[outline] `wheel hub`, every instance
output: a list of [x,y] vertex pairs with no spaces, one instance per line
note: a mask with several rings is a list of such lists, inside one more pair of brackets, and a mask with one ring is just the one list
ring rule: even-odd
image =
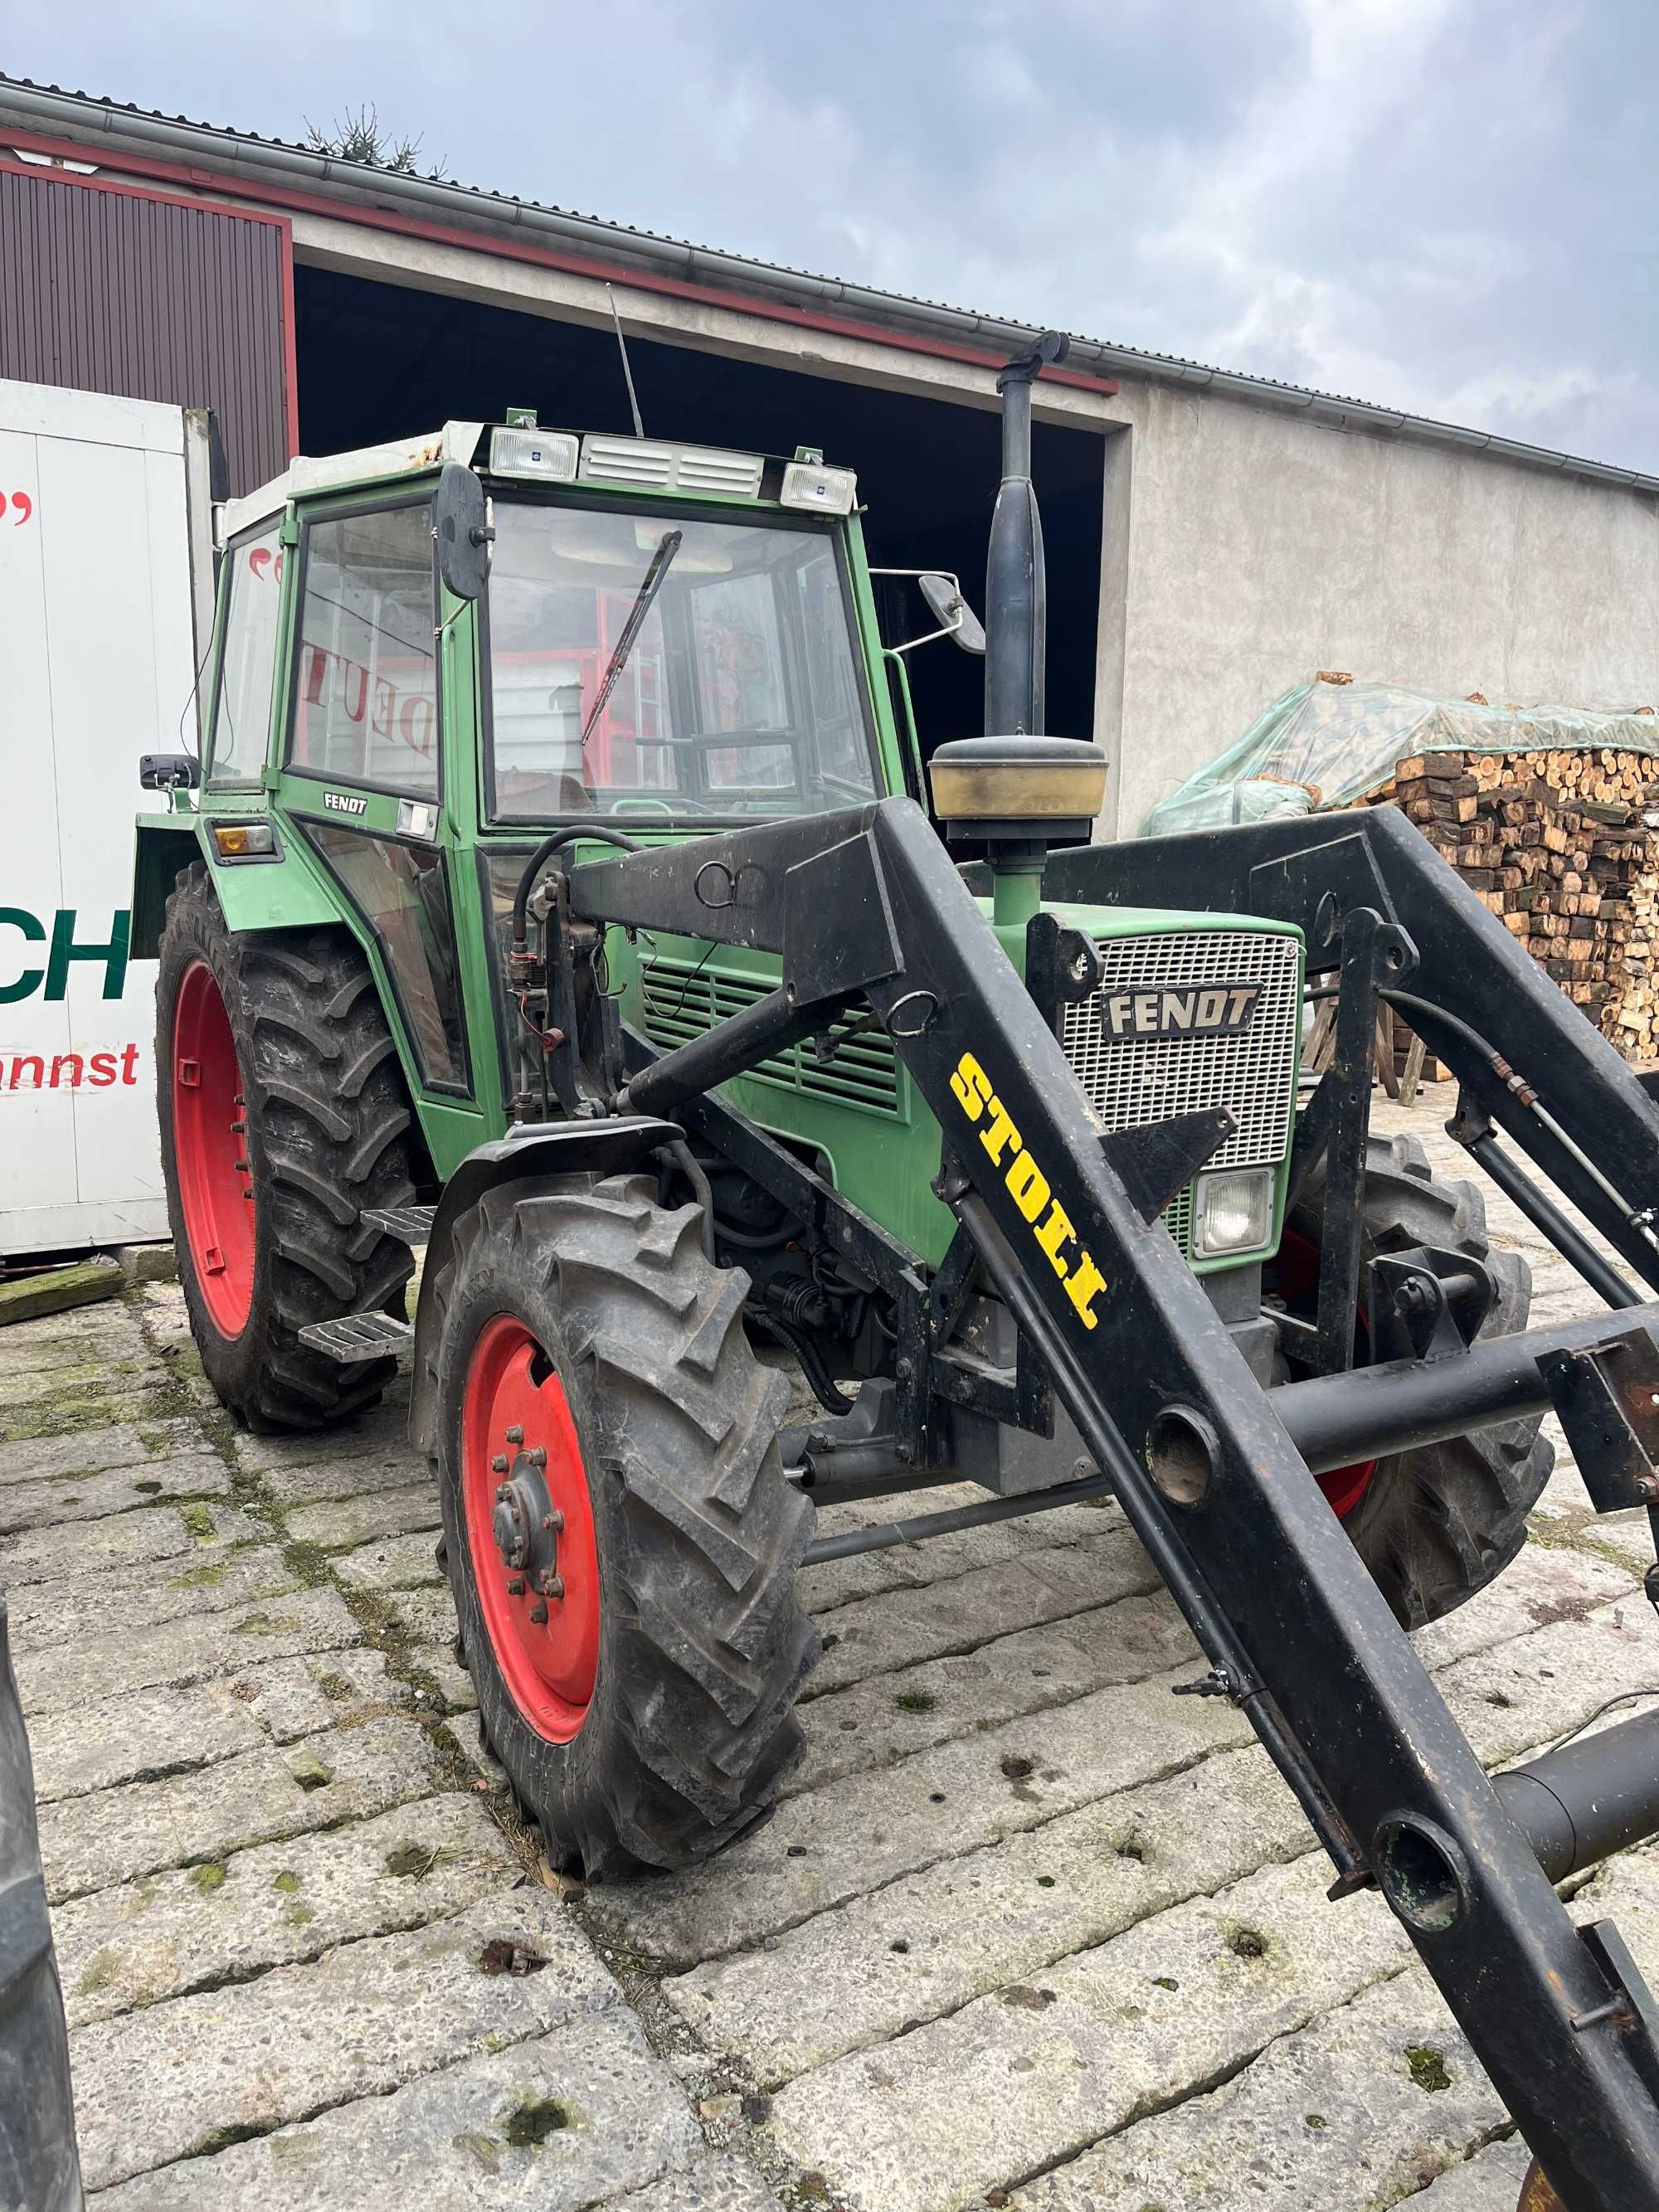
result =
[[565,1518],[550,1497],[545,1477],[546,1449],[534,1445],[519,1453],[508,1478],[495,1489],[491,1521],[492,1534],[503,1566],[510,1573],[525,1575],[532,1586],[544,1595],[563,1596],[563,1585],[557,1574],[557,1542]]

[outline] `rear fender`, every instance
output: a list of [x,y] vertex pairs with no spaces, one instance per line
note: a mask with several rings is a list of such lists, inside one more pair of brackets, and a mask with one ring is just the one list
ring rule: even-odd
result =
[[429,1454],[436,1448],[437,1408],[434,1401],[436,1360],[432,1338],[438,1326],[434,1286],[450,1261],[455,1224],[487,1192],[506,1183],[554,1175],[612,1176],[635,1167],[657,1148],[681,1138],[684,1131],[674,1123],[643,1115],[526,1125],[477,1147],[462,1161],[444,1188],[428,1236],[416,1317],[410,1422],[411,1441],[418,1451]]

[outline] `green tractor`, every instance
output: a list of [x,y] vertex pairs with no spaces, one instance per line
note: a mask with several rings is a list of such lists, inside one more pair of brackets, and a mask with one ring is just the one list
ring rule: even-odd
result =
[[[312,461],[228,507],[204,757],[145,763],[167,809],[139,820],[133,950],[158,959],[159,1106],[167,1194],[190,1319],[209,1379],[237,1420],[260,1432],[321,1427],[374,1403],[412,1338],[411,1437],[441,1491],[445,1560],[485,1732],[555,1860],[598,1878],[688,1864],[751,1827],[801,1749],[794,1701],[819,1650],[796,1579],[816,1559],[1115,1493],[1213,1662],[1196,1689],[1244,1705],[1350,1887],[1377,1881],[1413,1932],[1463,1915],[1531,1994],[1604,1978],[1560,1916],[1524,1815],[1491,1790],[1400,1633],[1462,1603],[1513,1559],[1548,1468],[1542,1356],[1583,1363],[1582,1326],[1527,1338],[1528,1270],[1489,1245],[1475,1189],[1433,1181],[1415,1144],[1367,1132],[1377,1003],[1399,1003],[1464,1080],[1463,1134],[1550,1214],[1492,1134],[1509,1128],[1652,1281],[1659,1248],[1596,1159],[1659,1158],[1659,1116],[1641,1089],[1403,822],[1345,815],[1133,846],[1091,846],[1105,766],[1091,746],[1042,734],[1042,547],[1029,477],[1030,386],[1060,347],[1045,339],[1003,370],[1005,454],[981,633],[953,577],[919,575],[931,635],[883,644],[852,474],[804,447],[790,459],[513,422]],[[986,653],[987,736],[921,747],[904,657],[934,639]],[[1528,2061],[1508,2064],[1494,1982],[1443,1942],[1431,1963],[1531,2133]],[[817,1537],[815,1507],[966,1481],[979,1502]],[[1310,1097],[1298,1088],[1308,994],[1340,994],[1335,1060]],[[1486,1022],[1546,1038],[1554,1092],[1504,1083]],[[1433,940],[1437,990],[1405,989]],[[427,1253],[413,1322],[404,1302],[416,1245]],[[790,1425],[793,1369],[818,1409]],[[1538,2118],[1557,2171],[1581,2158]]]
[[[793,1587],[818,1500],[970,1478],[1000,1498],[1031,1498],[1098,1471],[1020,1354],[1010,1316],[969,1284],[951,1379],[1006,1375],[1007,1418],[953,1395],[908,1455],[896,1402],[908,1381],[904,1305],[818,1212],[754,1170],[747,1145],[776,1148],[898,1247],[924,1297],[957,1230],[937,1193],[941,1131],[878,1023],[836,1013],[720,1088],[746,1145],[677,1128],[618,1136],[603,1070],[625,1033],[667,1051],[750,1015],[779,985],[777,956],[669,928],[586,925],[559,912],[544,869],[562,854],[677,846],[746,823],[806,822],[923,789],[902,655],[880,641],[852,477],[805,450],[790,460],[537,429],[455,424],[423,446],[296,462],[283,479],[229,507],[202,787],[140,828],[135,922],[143,951],[159,955],[157,1066],[167,1188],[191,1319],[210,1382],[251,1429],[314,1428],[372,1404],[391,1376],[423,1210],[526,1127],[574,1122],[576,1146],[483,1188],[429,1260],[415,1354],[462,1637],[490,1737],[557,1857],[597,1871],[678,1863],[721,1844],[763,1812],[800,1744],[791,1706],[817,1650]],[[1319,1178],[1285,1223],[1304,993],[1300,933],[1259,917],[1043,902],[1046,849],[1088,839],[1104,766],[1089,748],[1030,743],[935,753],[939,813],[995,857],[978,926],[1024,976],[1037,955],[1065,1054],[1105,1132],[1220,1109],[1237,1125],[1161,1209],[1167,1229],[1264,1384],[1283,1366],[1277,1311],[1314,1316]],[[1530,1422],[1322,1478],[1402,1618],[1415,1625],[1467,1597],[1512,1556],[1549,1462]],[[1498,1271],[1502,1327],[1525,1322],[1525,1267],[1488,1250],[1473,1194],[1433,1185],[1412,1146],[1374,1143],[1367,1182],[1368,1241],[1377,1248],[1458,1244]],[[989,725],[1041,729],[1036,672],[1001,649],[993,601]],[[775,1350],[793,1355],[829,1418],[794,1434]],[[953,578],[922,577],[941,631],[980,643]],[[527,940],[553,922],[574,955],[568,1005]],[[709,907],[741,903],[742,878],[715,856],[699,879]],[[1029,497],[1017,454],[1004,504]],[[828,948],[849,918],[822,913]]]

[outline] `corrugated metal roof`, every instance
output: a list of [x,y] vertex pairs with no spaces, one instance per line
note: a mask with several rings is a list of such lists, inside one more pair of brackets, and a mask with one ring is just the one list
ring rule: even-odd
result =
[[[900,294],[718,249],[534,200],[325,155],[289,142],[0,75],[0,117],[17,117],[21,127],[147,143],[242,172],[274,171],[370,204],[397,203],[443,219],[559,238],[592,251],[670,270],[683,280],[735,284],[761,297],[796,304],[803,298],[924,337],[994,349],[1023,341],[1031,326],[919,296]],[[1659,491],[1657,477],[1272,378],[1237,372],[1073,333],[1070,367],[1193,388],[1305,416],[1332,428],[1352,428],[1468,451],[1603,483],[1647,492]]]

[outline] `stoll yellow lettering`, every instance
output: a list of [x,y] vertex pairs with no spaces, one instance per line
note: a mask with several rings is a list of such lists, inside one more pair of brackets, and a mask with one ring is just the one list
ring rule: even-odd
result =
[[991,1159],[1005,1169],[1005,1184],[1020,1216],[1031,1229],[1036,1243],[1066,1288],[1067,1297],[1086,1329],[1098,1325],[1093,1303],[1108,1285],[1091,1255],[1080,1243],[1070,1217],[1052,1194],[1049,1182],[1029,1151],[977,1058],[964,1052],[950,1079],[952,1093],[969,1123],[988,1122],[980,1131],[980,1141]]

